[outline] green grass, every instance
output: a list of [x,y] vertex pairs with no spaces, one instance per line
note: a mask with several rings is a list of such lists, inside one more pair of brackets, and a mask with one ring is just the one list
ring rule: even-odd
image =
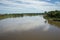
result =
[[46,16],[44,16],[45,19],[55,21],[60,21],[60,18],[54,18],[53,16],[53,18]]

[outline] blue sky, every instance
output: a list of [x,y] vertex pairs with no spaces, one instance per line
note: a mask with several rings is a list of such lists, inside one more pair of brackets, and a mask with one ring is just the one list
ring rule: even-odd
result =
[[38,13],[46,11],[56,10],[60,10],[60,0],[0,0],[0,13]]

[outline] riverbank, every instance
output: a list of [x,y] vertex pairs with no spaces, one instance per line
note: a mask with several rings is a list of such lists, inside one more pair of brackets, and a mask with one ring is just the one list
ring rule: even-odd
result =
[[59,27],[60,29],[60,22],[58,21],[56,21],[48,20],[48,23]]
[[57,21],[59,21],[60,23],[60,11],[58,10],[53,11],[45,12],[44,18],[48,20]]
[[41,15],[45,15],[42,13],[23,13],[21,14],[0,14],[0,21],[1,19],[10,18],[20,17],[27,16],[32,16]]
[[60,18],[52,18],[45,16],[44,17],[48,22],[49,24],[57,26],[60,28]]
[[48,20],[60,22],[60,18],[53,18],[46,16],[43,17]]

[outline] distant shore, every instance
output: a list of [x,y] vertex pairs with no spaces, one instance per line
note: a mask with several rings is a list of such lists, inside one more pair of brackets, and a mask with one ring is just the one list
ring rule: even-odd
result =
[[45,19],[53,21],[57,21],[60,22],[60,18],[52,18],[45,16],[44,17]]
[[0,14],[0,19],[8,18],[17,17],[29,16],[33,16],[40,15],[44,15],[44,13],[26,13],[18,14],[20,13],[16,13],[14,14]]
[[60,22],[60,11],[56,10],[54,11],[45,12],[44,18],[48,20],[56,21]]

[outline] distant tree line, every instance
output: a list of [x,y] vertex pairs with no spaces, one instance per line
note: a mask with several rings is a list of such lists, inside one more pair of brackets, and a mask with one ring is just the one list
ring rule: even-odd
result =
[[18,13],[12,14],[14,13],[10,14],[0,14],[0,17],[5,16],[12,16],[10,17],[14,16],[12,17],[21,16],[25,16],[25,15],[29,16],[40,15],[44,15],[44,13]]
[[56,10],[55,11],[51,11],[47,12],[45,10],[45,16],[52,18],[60,18],[60,11]]

